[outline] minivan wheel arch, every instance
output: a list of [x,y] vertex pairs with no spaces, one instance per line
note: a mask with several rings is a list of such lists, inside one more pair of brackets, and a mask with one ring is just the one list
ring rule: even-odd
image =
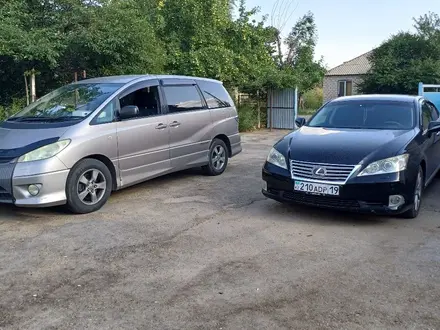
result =
[[222,134],[218,134],[220,135],[215,136],[212,141],[216,140],[214,139],[219,139],[223,141],[226,145],[228,153],[228,157],[231,157],[232,153],[232,149],[231,144],[229,139],[226,135]]
[[94,159],[100,161],[106,165],[110,172],[112,177],[112,190],[115,191],[118,189],[117,184],[118,181],[117,178],[116,170],[113,164],[109,158],[103,155],[95,154],[94,155],[90,155],[82,158],[78,162],[85,159]]

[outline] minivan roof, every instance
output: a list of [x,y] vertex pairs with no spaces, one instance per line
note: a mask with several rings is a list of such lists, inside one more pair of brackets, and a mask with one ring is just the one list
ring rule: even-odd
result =
[[202,80],[214,82],[222,84],[222,81],[207,78],[187,76],[171,75],[121,75],[119,76],[110,76],[85,79],[77,82],[77,84],[86,83],[111,83],[126,84],[136,80],[140,81],[154,79],[183,79]]

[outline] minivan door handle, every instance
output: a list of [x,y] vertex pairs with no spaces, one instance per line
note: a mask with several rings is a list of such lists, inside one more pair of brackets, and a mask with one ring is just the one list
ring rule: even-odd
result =
[[173,121],[170,125],[170,127],[177,127],[181,125],[181,123],[176,121]]
[[160,130],[163,129],[167,128],[167,125],[163,124],[164,123],[159,123],[161,124],[158,124],[155,128]]

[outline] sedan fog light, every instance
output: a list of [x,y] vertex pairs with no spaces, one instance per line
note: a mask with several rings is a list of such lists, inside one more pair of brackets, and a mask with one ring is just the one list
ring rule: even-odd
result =
[[30,195],[34,197],[38,195],[40,192],[40,187],[41,187],[40,185],[32,184],[28,186],[28,191]]
[[389,197],[389,205],[388,205],[390,209],[395,210],[401,206],[405,203],[405,200],[403,196],[399,195],[392,195],[390,196]]
[[262,187],[263,190],[266,191],[267,191],[268,187],[267,186],[267,182],[263,180]]

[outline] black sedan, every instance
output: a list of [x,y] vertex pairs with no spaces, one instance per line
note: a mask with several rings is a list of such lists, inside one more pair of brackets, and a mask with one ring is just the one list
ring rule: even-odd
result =
[[263,194],[272,199],[283,202],[292,202],[321,207],[385,214],[400,214],[408,218],[416,218],[419,212],[424,188],[432,181],[440,166],[440,130],[439,111],[432,103],[422,97],[395,95],[365,95],[338,98],[326,104],[307,122],[300,117],[296,122],[299,129],[289,134],[276,143],[270,152],[264,165],[262,174],[264,182]]

